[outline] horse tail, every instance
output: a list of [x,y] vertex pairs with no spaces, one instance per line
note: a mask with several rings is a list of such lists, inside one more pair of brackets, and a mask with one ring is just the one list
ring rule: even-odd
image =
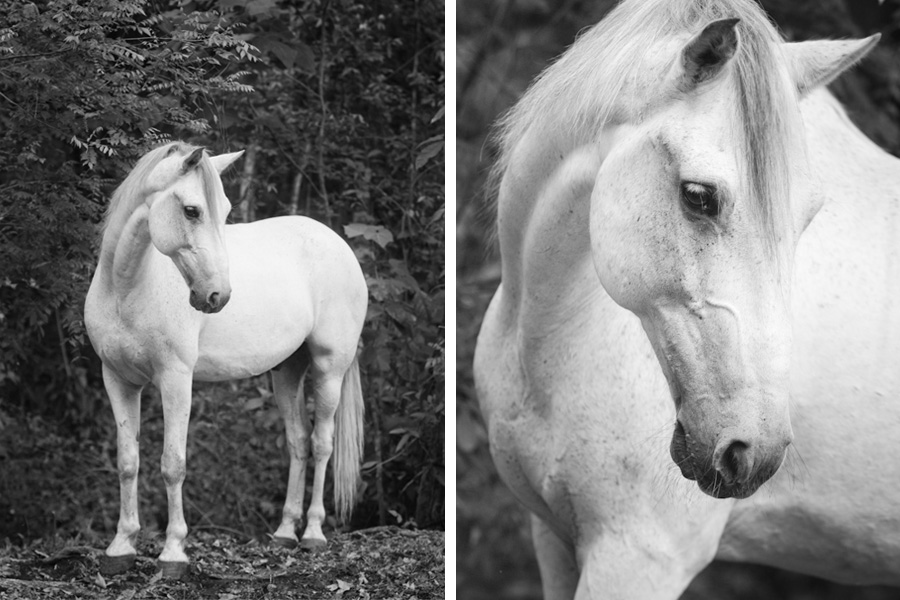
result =
[[334,503],[337,516],[340,521],[347,522],[355,504],[363,454],[364,440],[363,430],[364,414],[364,406],[357,356],[343,377],[340,401],[335,416],[334,459],[333,465],[334,479]]

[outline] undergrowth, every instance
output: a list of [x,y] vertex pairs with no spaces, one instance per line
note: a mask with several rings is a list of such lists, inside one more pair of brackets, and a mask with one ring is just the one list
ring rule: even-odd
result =
[[[260,539],[273,532],[279,521],[286,490],[288,459],[282,422],[265,376],[239,384],[202,384],[195,387],[187,447],[187,476],[184,486],[185,516],[191,531],[225,531],[247,538]],[[85,540],[86,544],[112,538],[118,517],[119,494],[116,464],[115,429],[111,409],[98,412],[92,427],[78,430],[85,433],[74,437],[69,426],[36,416],[18,416],[0,411],[0,538],[15,544],[26,544],[35,539]],[[139,503],[143,537],[163,536],[167,522],[166,492],[159,469],[164,429],[161,404],[156,389],[149,389],[143,396],[140,454]],[[345,530],[377,525],[377,510],[371,505],[377,501],[369,490]],[[326,481],[326,510],[332,515],[330,474]],[[312,469],[308,469],[307,506],[310,498]],[[337,527],[333,517],[329,517],[330,528]]]

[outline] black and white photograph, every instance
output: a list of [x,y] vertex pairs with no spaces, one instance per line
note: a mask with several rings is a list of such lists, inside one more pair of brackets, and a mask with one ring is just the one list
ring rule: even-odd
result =
[[437,599],[445,597],[445,9],[437,0],[13,0],[0,5],[0,594],[4,599],[283,598]]
[[604,1],[536,0],[481,2],[458,0],[456,53],[457,535],[456,599],[615,600],[897,599],[900,582],[900,469],[891,457],[900,438],[900,230],[900,4],[873,0],[640,0]]

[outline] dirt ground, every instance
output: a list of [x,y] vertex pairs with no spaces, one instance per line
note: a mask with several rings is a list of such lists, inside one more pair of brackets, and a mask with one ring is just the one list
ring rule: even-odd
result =
[[98,571],[102,548],[68,544],[36,542],[26,547],[8,545],[0,550],[0,600],[57,600],[78,598],[94,600],[191,599],[236,600],[249,599],[303,599],[424,600],[444,598],[444,535],[443,531],[409,530],[388,526],[335,534],[329,541],[327,548],[319,552],[289,549],[224,533],[197,532],[188,538],[187,551],[192,561],[187,578],[177,581],[163,579],[154,559],[162,547],[162,539],[142,540],[135,568],[128,573],[105,577]]

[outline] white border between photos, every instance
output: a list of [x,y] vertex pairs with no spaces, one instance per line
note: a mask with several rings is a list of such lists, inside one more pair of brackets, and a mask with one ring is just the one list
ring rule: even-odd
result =
[[[445,395],[445,599],[456,599],[456,449],[456,334],[457,330],[456,291],[456,76],[456,9],[455,0],[445,1],[445,165]],[[449,414],[449,406],[453,403],[453,415]]]

